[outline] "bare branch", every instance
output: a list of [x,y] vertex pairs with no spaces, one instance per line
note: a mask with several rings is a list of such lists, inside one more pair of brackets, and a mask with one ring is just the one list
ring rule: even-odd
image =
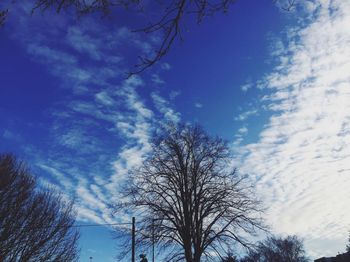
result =
[[240,233],[254,234],[256,230],[265,229],[259,215],[262,211],[260,203],[254,199],[245,182],[234,170],[229,170],[227,164],[230,159],[229,151],[225,142],[218,138],[211,138],[198,126],[181,125],[167,129],[154,140],[152,154],[144,163],[140,169],[136,170],[126,186],[124,197],[129,200],[118,206],[122,206],[128,211],[132,210],[138,214],[138,243],[145,247],[151,245],[155,239],[159,248],[171,250],[168,261],[176,261],[183,257],[186,261],[197,262],[201,261],[202,256],[210,257],[211,252],[218,252],[226,248],[233,243],[238,243],[246,247],[251,245],[246,239],[242,237]]
[[[83,0],[34,0],[33,12],[37,10],[45,11],[48,9],[54,9],[58,14],[64,10],[71,9],[75,10],[76,14],[80,16],[96,12],[100,13],[104,16],[112,14],[115,9],[119,8],[128,9],[132,9],[138,12],[142,11],[149,15],[156,13],[161,14],[147,23],[149,24],[133,32],[142,32],[146,34],[161,34],[159,45],[155,47],[152,53],[138,56],[139,60],[134,69],[129,72],[127,76],[130,77],[135,74],[139,74],[143,72],[154,65],[164,57],[170,50],[176,39],[182,40],[182,35],[185,17],[189,17],[190,15],[194,15],[198,25],[206,18],[219,12],[226,13],[229,9],[236,1],[232,0],[161,0],[154,2],[147,2],[140,0],[93,0],[89,1]],[[271,0],[278,4],[282,10],[291,11],[295,5],[296,0]],[[7,11],[0,11],[0,27],[5,21]]]
[[35,180],[22,163],[16,161],[12,155],[0,155],[0,255],[1,261],[77,261],[78,257],[78,252],[77,243],[79,235],[77,231],[73,229],[74,221],[74,215],[72,203],[65,203],[59,195],[50,189],[39,191],[35,189]]
[[4,25],[7,17],[8,15],[8,11],[7,9],[5,10],[0,10],[0,27]]
[[266,240],[258,242],[255,249],[250,251],[246,257],[245,257],[240,261],[244,262],[261,261],[263,262],[280,261],[307,262],[311,260],[306,257],[302,240],[295,236],[288,236],[284,238],[274,236],[270,236]]

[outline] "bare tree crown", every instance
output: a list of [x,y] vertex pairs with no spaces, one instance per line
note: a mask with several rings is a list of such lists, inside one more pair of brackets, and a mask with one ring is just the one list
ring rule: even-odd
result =
[[166,130],[155,139],[153,145],[153,152],[140,168],[134,172],[126,188],[125,195],[129,200],[119,206],[138,212],[139,227],[138,244],[148,246],[155,240],[162,249],[172,247],[168,257],[168,261],[186,261],[197,262],[207,259],[216,259],[228,247],[234,243],[239,243],[246,247],[251,245],[240,233],[253,234],[256,229],[263,229],[262,221],[259,215],[261,211],[259,202],[254,199],[250,189],[232,168],[229,168],[230,156],[228,147],[222,139],[209,137],[199,126],[180,125]]
[[275,236],[268,237],[266,240],[258,242],[255,250],[251,250],[248,255],[241,260],[241,262],[278,262],[282,261],[287,262],[307,262],[311,260],[305,255],[304,245],[302,240],[297,237],[298,236],[292,235],[294,236],[288,236],[284,238]]
[[72,227],[74,223],[74,213],[72,209],[72,204],[63,202],[60,196],[50,189],[44,190],[38,190],[34,179],[26,168],[11,155],[0,155],[0,261],[28,262],[35,261],[77,261],[78,257],[78,250],[77,243],[79,235],[77,231]]

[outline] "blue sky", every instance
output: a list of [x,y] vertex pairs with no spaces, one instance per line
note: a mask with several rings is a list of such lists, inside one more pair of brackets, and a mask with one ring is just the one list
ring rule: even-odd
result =
[[[77,202],[78,223],[111,223],[130,219],[124,216],[113,217],[107,205],[118,197],[118,186],[131,168],[139,165],[150,149],[149,142],[152,131],[167,120],[198,122],[212,135],[219,135],[229,141],[235,154],[233,163],[256,184],[256,191],[268,207],[265,216],[275,234],[296,234],[304,239],[307,252],[313,257],[334,255],[344,250],[349,228],[350,214],[347,203],[350,197],[350,52],[350,3],[339,0],[300,1],[295,11],[286,14],[269,0],[256,1],[246,0],[233,5],[228,14],[209,17],[199,27],[188,17],[183,42],[176,42],[171,51],[161,62],[143,74],[126,80],[124,75],[136,62],[136,54],[148,55],[157,43],[157,37],[132,33],[134,18],[122,13],[119,20],[90,16],[76,20],[70,14],[40,13],[29,16],[30,0],[12,9],[6,26],[0,30],[0,151],[10,151],[27,161],[42,183],[56,187]],[[93,256],[95,261],[111,261],[116,254],[115,245],[107,228],[82,228],[81,247],[81,261],[88,261],[88,256]]]

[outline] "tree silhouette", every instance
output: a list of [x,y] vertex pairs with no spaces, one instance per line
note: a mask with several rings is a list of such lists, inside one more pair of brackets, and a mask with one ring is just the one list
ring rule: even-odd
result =
[[221,260],[223,261],[221,262],[237,262],[239,261],[236,257],[231,254],[229,254]]
[[22,163],[18,161],[10,154],[0,155],[0,261],[24,261],[28,262],[35,261],[77,261],[78,255],[77,241],[79,234],[73,227],[74,221],[73,216],[72,203],[65,203],[60,196],[52,190],[48,189],[42,190],[37,190],[35,180],[28,170]]
[[247,256],[240,261],[242,262],[296,262],[305,262],[310,260],[305,256],[305,251],[303,246],[303,242],[295,236],[287,236],[286,238],[276,237],[268,237],[265,241],[259,242],[255,250],[251,250]]
[[214,258],[236,242],[248,248],[251,244],[241,233],[248,234],[254,234],[257,229],[264,229],[260,215],[261,210],[259,202],[254,199],[254,194],[251,187],[245,183],[245,179],[240,177],[234,169],[230,168],[230,153],[227,145],[221,138],[213,138],[206,134],[199,126],[180,125],[170,127],[157,135],[153,143],[153,152],[140,168],[133,173],[124,190],[125,201],[116,205],[117,212],[121,209],[136,212],[138,223],[137,243],[144,248],[149,247],[154,240],[160,248],[168,249],[169,255],[166,259],[174,261],[183,260],[190,262],[197,262]]
[[4,25],[5,23],[6,18],[8,13],[8,10],[0,10],[0,27]]

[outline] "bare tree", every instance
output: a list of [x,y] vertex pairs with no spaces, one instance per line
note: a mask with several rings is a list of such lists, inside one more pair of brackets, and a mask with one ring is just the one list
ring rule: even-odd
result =
[[[151,56],[147,57],[140,56],[140,62],[135,65],[135,70],[130,71],[129,76],[140,73],[152,66],[164,57],[169,51],[172,45],[176,39],[183,39],[182,34],[185,27],[183,23],[185,17],[190,15],[194,16],[198,24],[199,24],[206,18],[220,12],[225,14],[237,0],[175,0],[171,1],[165,0],[152,1],[138,0],[93,0],[89,1],[83,0],[33,0],[33,11],[38,10],[44,11],[48,9],[53,9],[58,13],[69,8],[74,9],[79,16],[94,12],[98,12],[107,15],[113,13],[113,10],[120,8],[131,9],[137,12],[147,13],[148,17],[153,17],[153,19],[139,29],[133,31],[138,32],[143,32],[148,34],[161,33],[162,35],[160,43]],[[296,0],[274,0],[283,10],[290,11],[294,6]]]
[[349,253],[350,255],[350,234],[349,232],[348,243],[346,246],[346,253]]
[[137,213],[138,225],[137,243],[144,248],[149,247],[155,241],[160,248],[166,249],[169,254],[167,261],[180,261],[197,262],[205,260],[215,260],[225,252],[226,248],[234,243],[239,243],[246,247],[250,247],[250,242],[242,235],[254,234],[257,229],[264,229],[260,215],[261,210],[259,202],[254,199],[254,193],[251,186],[246,185],[244,179],[240,177],[234,169],[230,168],[230,153],[227,145],[221,138],[213,138],[208,135],[198,126],[180,125],[164,130],[154,141],[152,154],[139,169],[134,172],[127,183],[124,193],[127,201],[116,205],[117,211],[121,208]]
[[240,262],[285,262],[305,262],[309,261],[305,254],[303,243],[300,239],[295,236],[287,236],[286,238],[276,237],[269,237],[264,241],[258,243],[256,248],[254,251],[250,251],[249,254]]
[[0,10],[0,27],[4,25],[5,23],[6,18],[8,14],[8,10]]
[[35,180],[25,166],[19,162],[11,155],[5,155],[0,155],[0,261],[11,261],[17,262],[24,261],[28,262],[33,261],[77,261],[78,257],[78,253],[77,242],[79,235],[77,231],[74,227],[74,214],[71,203],[64,202],[60,196],[51,189],[41,190],[37,190]]

